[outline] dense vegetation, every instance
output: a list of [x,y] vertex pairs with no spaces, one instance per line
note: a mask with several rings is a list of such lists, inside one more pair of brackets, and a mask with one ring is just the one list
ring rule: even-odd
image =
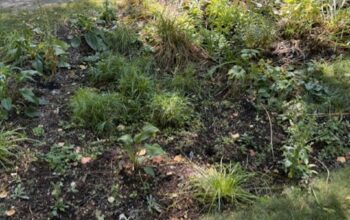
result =
[[0,11],[0,175],[0,216],[18,219],[284,219],[350,219],[350,184],[348,180],[350,155],[350,6],[347,1],[337,0],[232,1],[228,0],[190,1],[125,0],[96,2],[85,0],[53,7],[37,4],[36,10]]

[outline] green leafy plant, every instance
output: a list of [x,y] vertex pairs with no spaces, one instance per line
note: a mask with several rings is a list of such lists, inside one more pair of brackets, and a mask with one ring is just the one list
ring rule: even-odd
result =
[[119,80],[122,74],[126,72],[127,74],[128,67],[127,62],[125,58],[119,55],[109,55],[105,58],[104,58],[98,62],[94,68],[91,68],[89,75],[90,75],[91,79],[94,83],[95,84],[102,84],[114,82]]
[[212,167],[204,169],[199,167],[197,175],[190,181],[191,185],[195,198],[199,201],[205,204],[209,205],[210,208],[216,208],[221,211],[225,204],[236,205],[240,203],[248,203],[253,200],[254,196],[244,189],[244,185],[246,184],[248,180],[251,175],[242,170],[239,164],[233,165],[225,165],[221,162],[217,167]]
[[109,131],[113,130],[114,126],[119,123],[125,122],[128,118],[127,111],[127,107],[125,106],[123,98],[119,94],[115,93],[98,93],[91,89],[79,89],[71,99],[70,106],[72,110],[73,116],[73,121],[74,121],[83,126],[93,129],[99,133],[105,131]]
[[44,160],[49,163],[50,168],[56,172],[60,173],[64,173],[71,165],[72,164],[79,161],[82,156],[82,155],[77,152],[74,146],[75,145],[65,144],[54,144],[50,149],[48,153],[44,155]]
[[191,118],[193,110],[188,100],[184,97],[176,93],[165,93],[159,94],[154,96],[150,106],[152,114],[152,118],[155,123],[160,126],[165,127],[170,126],[177,127],[181,127],[185,125]]
[[172,88],[173,88],[178,91],[184,93],[185,95],[196,94],[200,91],[200,85],[196,77],[196,71],[194,67],[190,66],[186,68],[182,71],[175,71],[170,83]]
[[53,189],[51,193],[51,194],[53,197],[54,203],[51,207],[51,211],[50,213],[51,217],[59,217],[60,213],[64,213],[69,207],[68,204],[66,204],[62,196],[62,191],[63,183],[61,182],[57,182],[59,183],[52,184]]
[[[153,138],[154,138],[157,132],[159,132],[159,129],[150,124],[146,124],[141,130],[140,132],[133,136],[129,134],[124,135],[117,139],[123,143],[123,148],[127,153],[128,156],[130,160],[136,168],[140,165],[144,159],[151,158],[155,156],[162,155],[166,154],[165,153],[161,147],[157,144],[150,144],[146,142],[149,141]],[[139,157],[138,152],[143,150],[145,151],[144,155],[143,152]]]
[[17,131],[19,130],[11,130],[7,131],[3,129],[0,132],[0,167],[5,168],[10,165],[14,165],[12,160],[17,158],[18,144],[19,144],[27,140],[27,138],[21,133]]
[[27,82],[34,81],[33,76],[40,75],[37,71],[29,70],[23,70],[16,68],[11,68],[8,66],[2,66],[0,63],[0,121],[8,118],[9,113],[16,109],[17,113],[24,111],[27,116],[35,116],[35,107],[40,104],[40,100],[34,93],[32,88],[28,88],[26,84]]
[[287,130],[289,134],[289,137],[283,148],[283,154],[284,158],[283,162],[285,169],[288,173],[288,177],[293,178],[303,178],[306,182],[311,176],[311,175],[316,173],[314,169],[315,165],[310,163],[310,156],[312,143],[313,139],[312,134],[313,129],[315,126],[315,119],[307,116],[307,110],[304,103],[300,101],[295,100],[285,105],[288,106],[285,114],[288,115],[290,125]]

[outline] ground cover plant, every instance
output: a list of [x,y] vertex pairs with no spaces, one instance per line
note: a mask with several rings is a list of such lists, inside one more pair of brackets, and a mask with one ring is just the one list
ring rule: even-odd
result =
[[11,219],[263,219],[350,219],[349,200],[350,122],[350,32],[350,3],[339,0],[232,1],[226,0],[197,1],[125,0],[85,0],[55,4],[34,0],[30,7],[0,9],[0,218]]

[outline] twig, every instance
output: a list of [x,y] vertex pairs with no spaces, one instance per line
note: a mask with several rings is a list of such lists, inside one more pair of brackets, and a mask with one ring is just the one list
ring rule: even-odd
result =
[[272,155],[274,162],[275,160],[274,150],[273,143],[273,127],[271,118],[269,113],[265,107],[263,106],[262,106],[266,113],[268,117],[270,126],[270,143]]

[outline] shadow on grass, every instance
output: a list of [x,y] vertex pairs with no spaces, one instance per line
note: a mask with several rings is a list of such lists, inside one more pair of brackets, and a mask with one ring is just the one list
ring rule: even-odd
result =
[[350,173],[350,168],[345,168],[331,174],[328,184],[325,177],[313,180],[309,190],[297,188],[288,188],[280,196],[272,197],[265,197],[260,199],[252,206],[240,211],[218,215],[211,215],[203,217],[204,220],[216,220],[220,219],[231,220],[299,220],[343,220],[350,219],[350,183],[349,179]]

